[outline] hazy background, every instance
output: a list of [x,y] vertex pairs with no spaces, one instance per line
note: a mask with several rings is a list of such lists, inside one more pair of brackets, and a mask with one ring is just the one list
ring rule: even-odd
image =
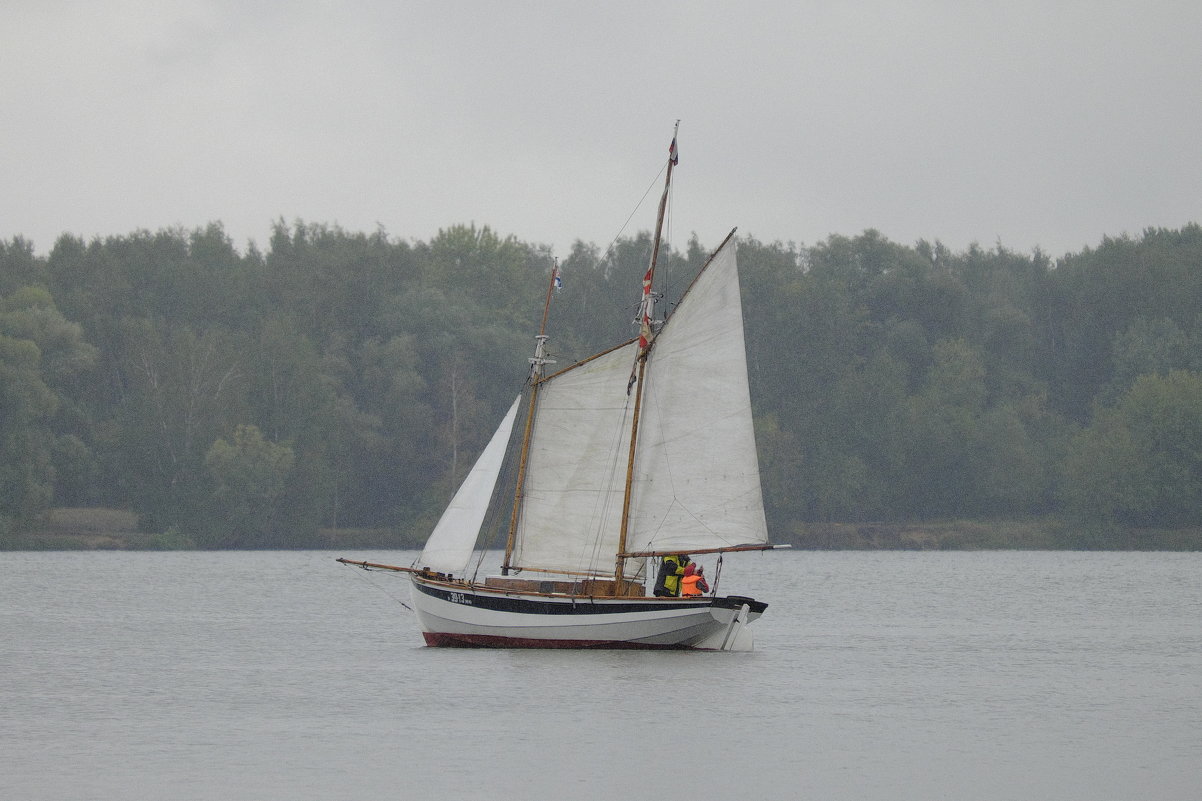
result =
[[[0,238],[24,235],[44,254],[61,232],[90,237],[221,220],[236,244],[265,243],[273,221],[302,219],[426,241],[445,225],[474,222],[565,253],[576,237],[604,245],[617,233],[661,166],[675,119],[682,119],[673,235],[680,243],[694,230],[711,247],[733,226],[764,241],[815,241],[872,227],[899,243],[938,239],[955,250],[974,242],[1058,256],[1115,235],[1198,220],[1202,170],[1202,6],[1195,2],[657,2],[186,2],[182,0],[101,0],[84,3],[9,0],[0,34]],[[646,213],[632,227],[651,226]]]

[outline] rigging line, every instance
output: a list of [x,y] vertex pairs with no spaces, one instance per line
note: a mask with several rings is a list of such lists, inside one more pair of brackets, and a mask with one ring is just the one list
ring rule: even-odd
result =
[[[591,270],[596,270],[614,255],[614,248],[634,217],[645,202],[648,197],[659,183],[668,166],[666,162],[649,183],[644,193],[603,252],[586,267]],[[610,308],[624,310],[630,305],[614,299],[611,295],[603,298],[594,299],[593,302],[603,304]],[[669,288],[676,288],[681,282],[673,278],[670,262],[667,266]],[[669,214],[668,218],[669,234],[667,245],[671,249],[671,227],[672,209],[669,203]],[[674,189],[669,187],[669,199],[674,198]],[[639,303],[634,304],[637,318],[637,310],[641,303],[641,298]]]
[[[592,538],[591,558],[590,565],[600,563],[602,540],[605,536],[604,525],[617,502],[610,492],[603,489],[594,504],[593,520],[597,523]],[[609,468],[606,474],[612,487],[612,480],[618,473],[619,468],[623,466],[622,459],[623,451],[621,447],[624,434],[629,429],[628,418],[631,408],[631,398],[627,396],[623,410],[622,425],[615,428],[608,450],[611,455]]]
[[616,243],[623,233],[633,217],[637,214],[642,205],[659,181],[660,177],[668,167],[666,163],[648,185],[647,189],[626,220],[598,259],[591,266],[593,270],[602,264],[612,251]]
[[[413,608],[404,601],[394,595],[366,575],[359,577],[371,586],[378,589],[391,599],[404,607],[411,612],[414,612]],[[359,566],[363,573],[367,573],[374,572],[370,568]],[[346,565],[349,567],[352,565]]]
[[[624,233],[633,218],[639,211],[648,197],[659,183],[668,166],[666,162],[649,183],[643,195],[635,205],[630,214],[605,249],[587,268],[595,271],[613,257],[615,246]],[[595,302],[603,304],[610,308],[617,309],[625,309],[628,305],[609,296],[595,300]]]

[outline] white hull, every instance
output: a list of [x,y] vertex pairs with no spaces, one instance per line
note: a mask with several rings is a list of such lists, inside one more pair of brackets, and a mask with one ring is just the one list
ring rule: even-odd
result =
[[752,638],[745,625],[760,616],[766,605],[747,598],[687,598],[596,597],[501,590],[427,579],[413,573],[413,605],[424,637],[428,645],[460,647],[580,648],[752,650]]

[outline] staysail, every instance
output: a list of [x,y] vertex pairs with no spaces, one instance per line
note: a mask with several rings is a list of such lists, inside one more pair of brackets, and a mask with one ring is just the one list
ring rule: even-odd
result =
[[451,501],[430,536],[416,564],[443,573],[462,575],[471,559],[503,461],[521,399],[520,395],[515,401]]

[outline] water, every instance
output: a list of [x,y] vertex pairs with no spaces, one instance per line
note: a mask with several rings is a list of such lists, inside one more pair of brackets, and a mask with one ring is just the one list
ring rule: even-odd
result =
[[474,651],[424,648],[410,613],[394,599],[409,600],[404,578],[337,565],[334,556],[408,564],[410,553],[0,553],[0,798],[13,800],[240,799],[626,799],[689,795],[714,799],[1083,799],[1198,799],[1202,783],[1202,554],[964,553],[785,553],[733,556],[726,561],[722,589],[769,600],[753,653]]

